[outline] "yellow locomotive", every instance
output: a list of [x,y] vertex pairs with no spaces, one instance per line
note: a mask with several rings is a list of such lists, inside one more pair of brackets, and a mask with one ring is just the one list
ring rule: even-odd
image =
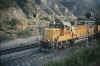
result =
[[[89,27],[86,25],[85,24],[81,25],[74,25],[74,26],[69,23],[65,22],[56,21],[55,23],[50,24],[50,27],[49,28],[45,28],[44,31],[42,39],[40,43],[41,43],[40,46],[44,48],[49,48],[47,47],[53,48],[51,47],[62,48],[66,48],[68,46],[68,42],[72,42],[70,44],[74,43],[73,42],[73,40],[82,38],[92,36],[95,34],[95,24],[91,27]],[[96,28],[98,33],[99,31],[100,33],[100,25],[96,26],[99,28]]]

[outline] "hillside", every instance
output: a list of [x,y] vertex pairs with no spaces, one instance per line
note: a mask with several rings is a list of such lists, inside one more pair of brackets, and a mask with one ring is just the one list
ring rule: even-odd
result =
[[[36,35],[40,35],[39,34],[39,28],[41,28],[40,30],[42,30],[42,28],[46,27],[47,27],[49,22],[50,22],[50,18],[53,12],[57,15],[60,15],[64,12],[61,13],[60,11],[56,10],[56,7],[60,7],[62,5],[57,1],[55,0],[51,1],[43,0],[7,0],[9,1],[4,0],[0,0],[1,5],[0,6],[1,10],[0,8],[0,18],[1,16],[0,21],[0,38],[1,36],[0,40],[12,39],[19,38],[32,36]],[[46,8],[49,7],[48,3],[50,4],[51,2],[52,6],[50,6],[51,9]],[[39,14],[38,16],[36,15]],[[42,15],[42,19],[41,17]]]
[[[91,2],[88,0],[88,2],[87,2],[87,0],[84,1],[83,0],[81,1],[81,0],[77,0],[77,1],[76,0],[8,0],[6,1],[6,0],[0,0],[0,41],[2,41],[2,40],[6,40],[6,39],[24,38],[24,37],[34,36],[34,35],[40,35],[39,31],[41,30],[42,33],[43,28],[48,27],[48,24],[53,20],[51,18],[53,14],[55,14],[55,16],[66,16],[67,17],[67,16],[70,16],[74,14],[76,16],[84,15],[84,13],[86,13],[86,10],[85,9],[87,9],[92,7],[95,8],[96,6],[94,0],[92,0],[92,3],[88,3],[88,2]],[[92,6],[87,8],[88,5],[91,5],[92,4]],[[86,1],[87,2],[87,6],[85,6]],[[93,5],[92,3],[94,3]],[[83,10],[85,10],[84,12]],[[98,1],[98,0],[97,0]],[[96,10],[96,9],[95,9]],[[98,11],[98,10],[97,11]]]

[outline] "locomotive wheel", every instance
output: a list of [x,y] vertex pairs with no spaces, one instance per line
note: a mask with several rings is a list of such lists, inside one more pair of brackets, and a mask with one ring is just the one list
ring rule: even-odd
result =
[[70,48],[70,41],[68,39],[66,42],[66,48]]
[[70,41],[64,41],[62,42],[56,43],[56,48],[60,48],[58,49],[65,48],[69,48],[70,46]]
[[73,47],[74,41],[75,40],[69,40],[70,44],[69,47]]
[[67,48],[67,45],[65,44],[63,44],[63,48]]
[[63,44],[63,48],[68,48],[69,46],[68,45],[68,41],[64,41]]
[[63,46],[62,42],[60,42],[59,41],[58,46],[59,49],[63,48]]
[[54,42],[52,44],[52,48],[55,48],[56,46]]
[[67,48],[68,46],[67,42],[66,41],[62,41],[64,42],[60,42],[58,45],[58,48],[61,48],[59,49],[63,48]]

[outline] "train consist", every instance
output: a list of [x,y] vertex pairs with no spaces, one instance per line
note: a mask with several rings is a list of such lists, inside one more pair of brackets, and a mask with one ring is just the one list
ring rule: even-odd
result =
[[[45,28],[44,31],[42,39],[40,42],[41,43],[40,46],[42,48],[65,48],[69,46],[73,46],[72,45],[74,41],[75,40],[79,40],[77,39],[88,37],[86,38],[94,36],[96,33],[100,32],[100,24],[96,24],[96,21],[94,20],[88,19],[87,21],[90,21],[88,22],[85,21],[86,20],[82,20],[84,21],[83,23],[85,24],[78,24],[72,25],[72,23],[64,22],[62,22],[57,19],[56,18],[55,23],[51,23],[49,27],[50,28]],[[89,22],[93,22],[92,24],[86,24],[88,23],[89,23]]]

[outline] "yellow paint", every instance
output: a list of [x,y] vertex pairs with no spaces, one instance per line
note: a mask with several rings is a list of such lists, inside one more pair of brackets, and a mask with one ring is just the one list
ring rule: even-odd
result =
[[[70,40],[78,38],[83,37],[87,35],[88,35],[88,27],[84,25],[76,25],[78,26],[74,26],[68,29],[65,27],[64,30],[63,30],[56,28],[46,28],[44,34],[44,38],[43,36],[44,40],[51,41],[55,41],[59,42],[67,40]],[[89,35],[92,35],[94,32],[94,28],[95,27],[89,29]],[[100,26],[99,25],[99,27],[100,27]]]
[[60,29],[50,28],[46,28],[44,34],[44,40],[53,41],[55,41],[57,36],[59,36],[61,32],[61,30]]
[[98,25],[98,30],[100,33],[100,25]]
[[94,27],[93,27],[89,29],[89,36],[93,35],[94,33]]
[[82,37],[86,36],[88,28],[87,30],[87,26],[83,25],[79,25],[72,27],[74,28],[73,30],[73,34],[74,34],[72,39],[75,38],[73,39]]

